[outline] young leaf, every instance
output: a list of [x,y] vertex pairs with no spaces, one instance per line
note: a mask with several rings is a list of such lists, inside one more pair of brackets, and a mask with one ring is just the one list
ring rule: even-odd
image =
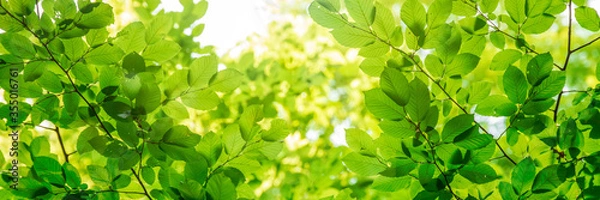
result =
[[414,121],[420,121],[424,120],[427,115],[429,109],[430,101],[430,94],[426,84],[419,79],[413,79],[410,83],[410,94],[412,95],[406,107],[406,111],[410,117]]
[[552,2],[552,0],[527,0],[526,2],[527,8],[527,12],[526,10],[527,15],[529,18],[533,18],[537,16],[541,15],[548,9]]
[[371,184],[372,189],[373,189],[385,192],[394,192],[409,187],[412,181],[411,177],[406,176],[402,177],[392,177],[378,176],[374,181],[372,185]]
[[376,12],[376,16],[372,26],[373,29],[378,36],[385,40],[390,40],[394,37],[393,36],[396,26],[396,22],[394,17],[390,9],[378,2],[375,3]]
[[172,15],[168,14],[160,13],[154,18],[152,20],[145,33],[145,39],[147,44],[153,44],[161,40],[171,30],[173,26],[173,22]]
[[129,53],[140,52],[146,47],[145,34],[145,29],[144,25],[140,22],[135,22],[128,25],[122,30],[117,34],[117,38],[114,40],[114,44],[122,49],[124,52]]
[[285,139],[290,132],[286,121],[281,119],[275,119],[271,121],[271,125],[270,129],[262,134],[262,139],[266,141],[278,141],[284,139]]
[[543,191],[553,190],[562,184],[566,179],[565,168],[561,165],[556,164],[552,165],[546,167],[536,174],[535,179],[534,178],[532,189],[534,192],[538,191],[542,192]]
[[359,129],[353,128],[349,129],[346,129],[346,141],[349,147],[356,152],[367,152],[373,154],[375,153],[376,146],[375,148],[372,137],[370,136],[365,132]]
[[313,20],[318,24],[327,28],[331,28],[334,29],[339,28],[345,26],[348,22],[337,13],[330,10],[325,7],[320,3],[317,1],[313,1],[308,8],[308,11]]
[[124,54],[124,53],[120,48],[106,44],[101,45],[101,46],[91,50],[92,51],[85,56],[84,57],[85,59],[88,63],[100,65],[107,65],[114,64],[121,60],[121,59]]
[[164,62],[174,57],[181,49],[181,48],[176,42],[165,40],[161,40],[149,46],[144,50],[144,51],[142,55],[146,59],[155,61],[160,62]]
[[386,68],[381,75],[380,82],[380,86],[384,93],[389,97],[396,103],[401,106],[405,106],[408,102],[410,97],[411,90],[408,81],[402,72],[398,71],[397,69],[391,68]]
[[379,118],[391,120],[398,120],[404,118],[404,110],[384,93],[380,88],[376,88],[365,92],[365,105],[370,112],[374,115]]
[[181,97],[181,101],[187,106],[195,109],[202,110],[209,110],[215,108],[221,101],[217,94],[211,89],[201,89],[203,90],[198,90],[190,92],[187,93],[182,96]]
[[545,79],[549,76],[552,70],[553,64],[553,60],[552,56],[548,53],[544,53],[536,56],[532,59],[529,62],[527,66],[527,78],[529,82],[532,86],[536,86],[538,85]]
[[442,132],[442,138],[444,142],[451,142],[457,136],[471,128],[475,124],[473,123],[474,119],[474,115],[463,114],[455,117],[448,121],[445,126]]
[[191,88],[189,89],[198,89],[203,88],[207,86],[212,76],[217,73],[218,63],[216,55],[208,55],[204,56],[198,58],[192,62],[187,78],[188,83]]
[[211,177],[211,178],[208,182],[206,190],[211,195],[212,199],[216,199],[231,200],[236,199],[236,191],[235,186],[232,182],[231,179],[226,176],[222,174],[216,174],[216,175]]
[[19,34],[15,33],[5,33],[7,34],[2,34],[0,41],[3,47],[11,54],[20,58],[27,59],[32,59],[36,56],[36,51],[31,41],[27,38]]
[[371,0],[344,0],[345,4],[350,15],[359,25],[364,25],[362,26],[368,27],[372,24],[375,18],[375,8],[373,5],[373,1]]
[[496,179],[497,175],[496,171],[492,167],[487,164],[478,164],[476,165],[467,165],[459,170],[459,174],[464,177],[468,179],[470,181],[477,184],[482,184],[490,182]]
[[565,72],[563,71],[552,71],[548,77],[541,82],[538,86],[534,87],[533,86],[533,91],[531,97],[535,100],[541,100],[553,97],[559,94],[562,90],[565,84],[566,78]]
[[421,3],[417,0],[408,0],[402,5],[401,10],[401,18],[402,20],[415,36],[420,36],[424,35],[424,30],[426,23],[426,13],[425,9]]
[[216,91],[223,92],[230,92],[237,88],[242,82],[240,79],[241,79],[243,74],[234,69],[226,69],[217,73],[211,78],[209,83],[210,87],[211,88]]
[[360,154],[356,152],[351,152],[342,159],[342,160],[350,170],[362,176],[370,176],[375,175],[383,171],[387,168],[384,164],[380,163],[377,158],[365,156]]
[[262,120],[264,115],[262,106],[260,105],[252,105],[245,108],[238,122],[240,126],[243,139],[246,141],[250,141],[253,137],[252,133],[252,129],[255,127],[255,123]]
[[450,15],[452,10],[452,1],[450,0],[435,0],[428,9],[427,14],[427,24],[429,29],[432,29],[437,27],[440,25],[445,24],[445,22]]
[[522,55],[520,51],[513,49],[506,49],[496,54],[492,59],[492,61],[490,65],[490,69],[496,71],[500,71],[505,70],[512,64],[518,60],[520,60]]
[[513,66],[509,66],[503,76],[503,82],[504,90],[509,98],[512,102],[520,104],[524,103],[527,98],[528,83],[524,75],[521,70]]
[[535,175],[536,172],[535,165],[531,157],[527,157],[519,162],[516,166],[512,171],[511,175],[511,179],[512,185],[519,194],[521,194],[525,192],[533,182]]
[[189,116],[189,114],[186,107],[181,103],[177,101],[168,101],[167,104],[162,107],[163,112],[174,119],[181,120],[187,119]]
[[556,18],[553,16],[549,14],[544,14],[536,17],[530,18],[523,24],[522,29],[524,33],[531,34],[540,34],[546,31],[551,27],[553,23]]
[[518,24],[522,24],[525,20],[527,16],[526,15],[526,0],[506,0],[504,3],[506,11],[507,11],[513,21]]
[[597,11],[593,8],[588,7],[584,6],[580,6],[575,9],[575,17],[578,23],[584,28],[591,31],[596,31],[600,30],[600,18],[598,15]]
[[222,135],[225,146],[226,153],[230,155],[236,155],[241,151],[243,147],[246,143],[242,137],[240,130],[240,126],[237,124],[231,124],[224,129]]
[[361,63],[359,67],[364,73],[370,76],[377,77],[379,77],[384,70],[384,69],[386,65],[385,60],[382,58],[365,58]]
[[343,26],[343,27],[332,30],[331,33],[338,42],[342,45],[353,48],[360,48],[370,44],[375,41],[375,37],[368,32],[354,28],[350,26]]
[[162,139],[162,142],[183,147],[192,147],[196,145],[200,142],[201,136],[197,134],[192,133],[186,126],[175,126],[165,133]]
[[480,59],[478,56],[468,53],[461,53],[463,54],[456,55],[450,64],[447,66],[445,74],[451,77],[457,75],[463,76],[466,75],[474,70],[478,64]]
[[403,139],[411,137],[415,135],[416,133],[416,127],[415,127],[405,120],[400,121],[396,121],[384,120],[379,123],[379,127],[384,131],[384,133],[395,137]]
[[482,148],[486,146],[492,142],[493,141],[493,137],[491,135],[487,134],[483,134],[479,133],[479,126],[474,126],[454,138],[453,143],[458,146],[464,148],[468,150],[474,150]]
[[83,14],[79,20],[74,23],[78,26],[83,29],[95,29],[102,28],[114,23],[114,16],[112,8],[110,5],[103,3],[97,2],[95,3],[91,3],[81,9]]

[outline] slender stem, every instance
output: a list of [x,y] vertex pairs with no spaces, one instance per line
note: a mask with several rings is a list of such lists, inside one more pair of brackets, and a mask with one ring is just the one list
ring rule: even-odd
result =
[[[572,30],[572,0],[569,0],[568,9],[568,17],[569,19],[568,24],[568,28],[567,49],[567,53],[563,67],[560,71],[566,71],[569,63],[569,61],[571,54],[580,49],[593,43],[596,39],[592,41],[581,46],[574,50],[571,50]],[[557,120],[557,116],[559,111],[559,107],[561,102],[564,91],[561,91],[558,96],[557,99],[555,107],[553,113],[553,120],[556,124]]]
[[590,45],[599,40],[600,40],[600,36],[597,37],[590,41],[570,51],[573,53]]
[[130,169],[133,174],[134,175],[141,186],[144,192],[145,193],[140,193],[145,195],[151,200],[152,200],[152,198],[148,192],[143,182],[140,178],[140,176],[136,172],[134,168],[132,168]]
[[66,164],[67,163],[69,163],[69,154],[66,152],[64,143],[62,137],[60,133],[60,130],[58,126],[57,127],[56,125],[54,130],[57,135],[61,148],[62,152],[64,156]]

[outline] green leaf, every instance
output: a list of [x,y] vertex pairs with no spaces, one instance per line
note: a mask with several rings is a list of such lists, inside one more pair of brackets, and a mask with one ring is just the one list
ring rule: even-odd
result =
[[91,50],[92,51],[85,56],[84,57],[87,62],[91,64],[103,65],[107,65],[114,64],[121,60],[122,56],[123,58],[124,53],[120,48],[107,44],[103,44],[103,45]]
[[434,176],[436,170],[436,166],[434,164],[424,163],[426,164],[421,164],[418,170],[418,178],[421,185],[425,185],[429,183],[433,180],[433,176]]
[[469,85],[468,88],[469,94],[468,99],[468,103],[473,104],[479,103],[487,97],[488,97],[491,91],[492,84],[490,82],[484,81],[477,81],[479,82],[474,82]]
[[380,163],[377,158],[365,156],[360,154],[356,152],[351,152],[342,159],[346,166],[352,171],[362,176],[370,176],[375,175],[383,171],[387,168],[384,164]]
[[504,90],[509,98],[512,102],[520,104],[524,103],[527,98],[528,83],[524,75],[521,70],[513,66],[509,66],[505,72],[503,76],[503,82]]
[[342,45],[353,48],[360,48],[369,45],[375,41],[375,37],[369,33],[362,30],[357,29],[350,26],[345,26],[332,30],[331,33],[338,42]]
[[181,194],[181,196],[185,199],[201,199],[205,198],[205,192],[202,185],[196,181],[191,180],[187,180],[187,181],[180,183],[177,189]]
[[491,95],[485,99],[480,103],[478,105],[475,111],[477,113],[486,116],[509,116],[515,113],[517,109],[516,105],[509,100],[506,96],[500,95]]
[[198,145],[200,154],[206,158],[208,162],[208,165],[211,166],[215,164],[221,155],[221,153],[223,150],[223,145],[221,142],[221,138],[216,134],[212,132],[207,133],[209,134],[204,135],[204,136]]
[[600,61],[598,64],[597,62],[596,69],[596,76],[597,80],[599,80],[600,82]]
[[427,14],[427,24],[429,29],[432,29],[444,24],[450,15],[452,10],[452,1],[450,0],[435,0],[428,9]]
[[438,77],[442,77],[443,73],[444,73],[445,67],[441,60],[436,56],[433,54],[429,54],[425,59],[425,66],[427,69],[433,76]]
[[163,112],[170,117],[174,118],[172,119],[182,120],[187,119],[189,116],[189,114],[186,107],[181,103],[178,101],[168,101],[167,104],[162,107]]
[[95,137],[99,136],[97,129],[93,127],[88,127],[80,133],[77,139],[77,153],[82,154],[93,150],[93,148],[88,141]]
[[262,139],[266,141],[277,141],[285,139],[290,132],[286,121],[281,119],[275,119],[271,121],[271,124],[270,129],[262,134]]
[[492,136],[488,134],[483,134],[479,133],[479,125],[478,127],[477,125],[472,127],[468,130],[462,133],[454,138],[453,143],[458,146],[464,148],[468,150],[474,150],[482,148],[486,146],[492,142],[494,140]]
[[10,0],[12,1],[8,1],[8,7],[9,5],[11,11],[18,15],[22,16],[26,16],[31,14],[34,10],[37,1],[27,0]]
[[261,105],[252,105],[245,108],[239,119],[240,131],[241,129],[242,136],[245,141],[250,141],[253,137],[253,128],[255,127],[256,123],[257,122],[262,120],[264,116],[263,109]]
[[598,15],[597,11],[593,8],[588,7],[584,6],[580,6],[575,9],[575,17],[578,23],[584,28],[591,31],[596,31],[600,30],[600,18]]
[[331,29],[339,28],[345,26],[348,22],[337,13],[330,10],[317,1],[313,1],[308,8],[308,11],[313,20],[318,24],[327,28],[333,28]]
[[96,82],[96,80],[94,76],[91,72],[89,68],[87,67],[90,67],[80,63],[77,63],[77,64],[73,66],[71,70],[77,82],[81,84],[88,84]]
[[64,52],[68,59],[72,61],[76,61],[80,59],[84,54],[85,52],[88,47],[87,46],[84,42],[82,38],[76,37],[78,38],[66,39],[61,39],[62,42],[64,46]]
[[444,142],[449,142],[453,141],[455,137],[468,130],[474,126],[474,117],[473,115],[465,114],[461,114],[451,119],[446,123],[442,132],[442,138]]
[[396,103],[401,106],[405,106],[409,101],[411,91],[409,85],[408,81],[403,73],[393,68],[386,68],[381,75],[380,82],[380,86],[384,93],[389,97]]
[[566,78],[565,72],[563,71],[552,71],[548,77],[548,78],[544,79],[538,86],[532,88],[533,92],[532,90],[531,98],[535,100],[541,100],[553,97],[559,94],[562,90],[565,84]]
[[52,158],[48,157],[34,157],[33,170],[35,170],[36,174],[45,181],[58,186],[65,186],[65,179],[64,174],[62,170],[62,167],[58,161]]
[[36,55],[36,51],[31,41],[27,38],[19,34],[13,33],[6,33],[1,36],[0,41],[3,47],[11,54],[20,58],[27,59],[33,59]]
[[511,175],[511,179],[512,185],[519,194],[523,194],[531,185],[532,184],[535,177],[536,171],[535,165],[531,157],[527,157],[519,162],[516,166],[512,171]]
[[153,184],[154,183],[156,178],[156,174],[154,170],[150,167],[146,166],[141,168],[141,175],[145,182],[149,184]]
[[424,30],[426,23],[427,18],[425,9],[421,3],[417,0],[408,0],[402,5],[400,14],[402,20],[415,36],[420,36],[424,35]]
[[173,19],[172,15],[160,13],[153,18],[145,33],[145,39],[147,44],[153,44],[163,39],[169,32],[172,29],[173,25]]
[[365,58],[361,63],[359,67],[364,73],[370,76],[377,77],[379,77],[384,70],[384,69],[386,65],[385,60],[382,58]]
[[40,77],[41,77],[44,72],[48,70],[49,67],[54,67],[52,63],[40,61],[38,62],[30,62],[25,66],[23,74],[25,82],[26,81],[34,81]]
[[412,181],[411,177],[406,176],[402,177],[392,177],[378,176],[373,182],[371,186],[371,188],[379,191],[388,192],[393,192],[397,191],[401,189],[404,189],[409,187]]
[[234,69],[226,69],[222,71],[220,71],[217,73],[211,78],[209,83],[210,87],[211,88],[216,91],[223,92],[230,92],[236,89],[243,82],[239,79],[242,79],[243,75],[243,74]]
[[198,58],[191,63],[189,72],[187,76],[187,81],[191,89],[198,89],[203,88],[208,86],[210,80],[213,75],[217,73],[218,63],[216,55],[207,55]]
[[503,200],[508,200],[517,199],[519,198],[517,194],[515,194],[515,192],[511,184],[503,181],[499,184],[498,188],[501,196]]
[[466,75],[474,70],[478,64],[480,59],[478,56],[468,53],[463,53],[454,57],[454,58],[451,63],[447,66],[445,74],[451,77],[457,75],[463,76]]
[[480,36],[487,35],[489,27],[486,21],[487,20],[482,17],[466,17],[468,18],[461,19],[459,22],[460,27],[466,32],[471,35],[476,35]]
[[566,179],[565,168],[561,165],[556,164],[552,165],[546,167],[537,173],[533,182],[532,190],[535,192],[540,192],[552,190],[560,186]]
[[69,163],[64,162],[62,166],[63,172],[64,173],[67,185],[68,185],[73,188],[79,187],[81,184],[81,178],[78,171],[74,166]]
[[145,29],[144,25],[140,22],[135,22],[128,25],[124,28],[117,34],[117,38],[114,40],[114,44],[122,49],[124,52],[129,53],[140,52],[146,47],[145,34]]
[[412,120],[418,122],[423,121],[427,115],[429,109],[430,101],[430,95],[429,90],[425,84],[420,79],[414,78],[410,83],[410,94],[412,95],[406,107],[406,111]]
[[189,107],[200,110],[209,110],[215,108],[221,101],[220,99],[215,92],[211,89],[201,89],[203,90],[198,90],[186,93],[182,96],[181,95],[181,100],[183,104]]
[[552,107],[552,104],[553,106],[555,102],[556,101],[550,98],[549,99],[541,100],[535,100],[529,101],[523,105],[522,109],[523,113],[529,115],[533,115],[545,112],[546,111]]
[[229,200],[233,200],[236,199],[236,189],[230,178],[222,174],[216,174],[216,175],[211,177],[211,178],[208,182],[206,190],[210,195],[213,199]]
[[375,3],[376,13],[375,20],[373,23],[372,27],[376,34],[381,38],[385,40],[391,40],[394,36],[394,32],[396,28],[396,22],[394,17],[390,9],[378,2]]
[[540,34],[548,30],[549,30],[553,23],[556,18],[553,16],[549,14],[544,14],[536,17],[531,18],[531,17],[526,21],[522,27],[522,29],[523,33],[532,34]]
[[386,44],[382,42],[379,41],[375,41],[375,42],[360,49],[359,54],[360,55],[364,57],[377,57],[382,56],[388,53],[390,49],[390,47]]
[[360,25],[365,26],[363,27],[368,27],[372,24],[375,19],[376,11],[375,13],[375,8],[373,5],[373,1],[371,0],[344,0],[345,4],[348,11],[351,17]]
[[513,21],[518,24],[522,24],[525,20],[527,18],[526,13],[526,0],[506,0],[504,3],[506,11],[507,11]]
[[379,127],[382,129],[384,133],[395,137],[403,139],[411,137],[415,135],[416,133],[416,127],[405,120],[400,121],[396,121],[384,120],[379,123]]
[[395,120],[404,119],[404,114],[403,116],[404,111],[402,107],[397,104],[384,93],[381,88],[377,88],[364,92],[365,100],[365,105],[370,112],[374,115],[379,118],[391,120]]
[[483,164],[471,165],[467,165],[460,169],[459,172],[460,175],[466,178],[470,181],[476,184],[482,184],[490,182],[496,179],[497,177],[496,171],[491,166],[481,163]]
[[536,56],[532,59],[529,62],[527,66],[527,78],[530,84],[534,86],[538,85],[545,79],[549,76],[552,70],[553,66],[553,60],[552,56],[548,53],[543,53],[545,54],[540,54]]
[[164,62],[174,57],[181,49],[181,48],[176,42],[165,40],[161,40],[153,44],[147,46],[143,53],[143,57],[148,60],[152,60],[158,62]]
[[[97,3],[91,3],[81,9],[83,14],[80,19],[74,23],[79,27],[86,29],[95,29],[102,28],[114,23],[114,15],[111,6],[107,4],[103,3],[95,2]],[[87,10],[88,12],[83,12]]]
[[121,174],[120,174],[113,179],[111,183],[112,188],[117,189],[119,189],[127,187],[131,182],[131,177],[127,175]]
[[118,169],[121,170],[127,170],[132,168],[137,164],[140,162],[140,155],[136,152],[131,150],[127,150],[123,155],[119,157],[118,164]]
[[557,133],[558,142],[561,149],[568,149],[571,147],[579,148],[583,147],[585,141],[583,140],[585,139],[583,133],[578,129],[576,121],[570,118],[566,121],[565,121],[560,125],[559,130]]
[[[491,43],[496,47],[500,49],[503,49],[505,45],[505,39],[504,34],[498,31],[493,31],[495,32],[491,32],[489,36]],[[503,66],[506,67],[511,64],[507,64],[509,65]],[[489,68],[493,69],[492,67]]]
[[161,103],[161,93],[160,89],[156,84],[150,83],[144,83],[141,87],[138,93],[136,98],[135,109],[138,113],[143,114],[148,114],[155,110]]
[[550,6],[552,2],[552,0],[528,0],[526,1],[527,9],[527,15],[529,18],[533,18],[540,15],[544,14],[544,13]]
[[106,168],[98,165],[88,165],[87,168],[88,173],[90,176],[90,177],[94,183],[106,185],[110,184],[112,181],[112,180],[111,176]]
[[183,147],[192,147],[196,145],[200,142],[201,136],[197,134],[192,133],[186,126],[180,126],[175,126],[165,133],[162,139],[162,142]]
[[145,71],[146,66],[143,57],[142,57],[138,54],[134,52],[133,52],[124,57],[122,64],[122,66],[128,73],[128,77],[131,77],[137,74]]
[[492,59],[492,61],[490,65],[490,69],[496,71],[500,71],[505,70],[512,64],[518,60],[520,60],[522,55],[520,51],[513,49],[506,49],[496,54]]
[[108,37],[109,34],[107,30],[105,29],[92,29],[87,33],[85,37],[87,42],[89,46],[94,47],[96,47],[104,43]]
[[243,147],[246,143],[242,137],[240,130],[240,126],[237,124],[232,124],[228,126],[223,130],[222,138],[223,136],[223,142],[225,145],[225,149],[227,154],[230,155],[236,155],[241,152],[241,151]]
[[134,123],[133,121],[129,122],[125,122],[117,121],[117,130],[120,138],[127,144],[132,147],[136,147],[139,142],[139,138],[137,135],[137,127]]
[[346,141],[348,145],[353,151],[358,152],[364,152],[372,154],[375,154],[376,147],[375,147],[373,142],[373,138],[370,136],[365,132],[359,129],[353,128],[349,129],[346,129]]

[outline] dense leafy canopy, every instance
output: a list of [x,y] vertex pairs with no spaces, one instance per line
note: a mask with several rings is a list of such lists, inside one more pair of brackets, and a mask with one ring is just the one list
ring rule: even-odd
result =
[[[80,0],[0,0],[0,84],[4,101],[0,102],[0,129],[4,132],[18,132],[18,164],[14,164],[12,150],[1,148],[0,164],[3,168],[0,195],[31,199],[381,199],[389,198],[416,199],[600,199],[598,184],[600,160],[600,63],[593,59],[600,23],[597,11],[583,0],[459,0],[407,1],[375,0],[315,0],[299,10],[284,5],[280,14],[313,18],[309,25],[293,22],[270,24],[268,36],[251,35],[239,49],[219,58],[211,46],[203,46],[194,39],[205,29],[199,20],[208,10],[208,1],[181,0],[183,12],[161,11],[158,0],[132,0],[127,4]],[[133,23],[116,17],[126,11],[137,15]],[[16,146],[3,135],[2,146]]]

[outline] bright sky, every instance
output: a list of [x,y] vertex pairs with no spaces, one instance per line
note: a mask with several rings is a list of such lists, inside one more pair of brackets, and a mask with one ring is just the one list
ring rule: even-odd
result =
[[[205,16],[200,21],[206,25],[204,31],[198,39],[203,46],[210,45],[215,46],[219,55],[223,55],[228,50],[236,46],[237,43],[244,40],[253,33],[266,33],[268,23],[273,20],[272,17],[264,7],[275,4],[272,0],[208,0],[209,7]],[[183,9],[177,0],[162,0],[164,10],[171,11],[180,11]]]

